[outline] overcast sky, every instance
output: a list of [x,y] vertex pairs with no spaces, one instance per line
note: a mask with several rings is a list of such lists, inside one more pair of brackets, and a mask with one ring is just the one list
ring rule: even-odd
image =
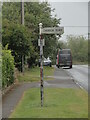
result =
[[43,1],[48,1],[51,5],[52,8],[55,8],[55,12],[51,14],[53,15],[57,14],[57,18],[61,18],[62,19],[61,22],[60,26],[64,26],[64,34],[62,36],[61,40],[66,40],[66,36],[69,35],[74,35],[79,36],[77,35],[82,35],[87,38],[88,38],[88,1],[90,0],[40,0]]
[[60,26],[64,26],[64,34],[63,34],[61,39],[62,39],[66,40],[66,36],[71,34],[74,35],[84,35],[82,36],[87,37],[88,33],[88,2],[50,2],[50,3],[53,9],[54,8],[55,8],[55,12],[51,14],[54,14],[52,15],[57,14],[57,18],[61,18],[62,19],[61,22]]

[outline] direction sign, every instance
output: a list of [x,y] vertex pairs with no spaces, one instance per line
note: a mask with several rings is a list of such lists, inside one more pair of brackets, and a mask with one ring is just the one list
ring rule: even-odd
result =
[[47,28],[42,28],[41,31],[42,34],[63,34],[64,32],[64,27],[45,27]]

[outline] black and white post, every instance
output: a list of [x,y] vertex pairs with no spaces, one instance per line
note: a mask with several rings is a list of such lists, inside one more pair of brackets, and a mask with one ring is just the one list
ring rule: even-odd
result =
[[39,37],[38,44],[40,47],[40,72],[41,84],[40,88],[41,98],[41,108],[43,105],[43,101],[44,97],[43,99],[44,94],[43,96],[44,89],[44,85],[43,87],[44,84],[43,75],[43,46],[45,45],[44,41],[45,42],[43,38],[42,39],[42,34],[60,34],[60,35],[64,33],[64,27],[48,27],[42,28],[42,23],[39,23]]
[[41,101],[41,107],[43,107],[43,98],[44,100],[43,93],[43,88],[44,90],[43,86],[44,88],[43,83],[44,83],[43,80],[43,42],[41,30],[42,30],[42,23],[40,23],[39,26],[39,33],[40,47],[40,73],[41,83],[40,87]]

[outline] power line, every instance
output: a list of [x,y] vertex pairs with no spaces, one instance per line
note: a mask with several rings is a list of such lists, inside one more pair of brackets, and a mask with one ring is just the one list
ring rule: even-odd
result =
[[90,27],[90,26],[62,26],[65,27]]
[[[85,34],[70,34],[71,35],[88,35],[88,33],[83,33]],[[63,36],[70,35],[68,34],[62,34]]]

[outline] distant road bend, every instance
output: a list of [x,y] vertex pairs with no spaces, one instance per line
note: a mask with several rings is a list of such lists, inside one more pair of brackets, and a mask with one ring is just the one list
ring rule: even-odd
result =
[[88,77],[90,73],[88,67],[88,65],[73,65],[73,68],[71,69],[66,69],[64,70],[68,71],[75,80],[77,84],[78,84],[86,90],[88,91]]

